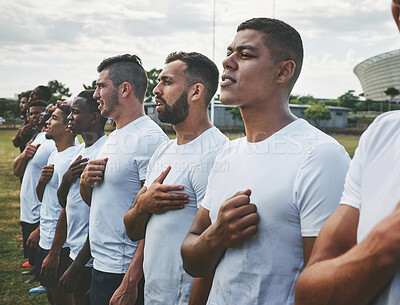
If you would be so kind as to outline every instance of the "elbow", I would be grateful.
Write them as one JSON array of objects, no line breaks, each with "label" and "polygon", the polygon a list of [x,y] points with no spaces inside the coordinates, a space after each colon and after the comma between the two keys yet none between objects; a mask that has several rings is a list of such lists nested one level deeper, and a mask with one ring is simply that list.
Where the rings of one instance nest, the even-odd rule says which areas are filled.
[{"label": "elbow", "polygon": [[205,267],[200,260],[196,259],[196,255],[192,253],[193,247],[190,246],[185,240],[182,245],[181,248],[181,255],[183,263],[183,267],[186,272],[187,273],[191,276],[196,278],[199,277],[207,277],[213,275],[214,271],[215,270],[207,270],[210,268]]},{"label": "elbow", "polygon": [[133,241],[138,241],[145,238],[144,234],[138,234],[138,232],[135,232],[135,228],[134,225],[130,219],[129,214],[128,215],[129,211],[124,215],[124,223],[127,236]]}]

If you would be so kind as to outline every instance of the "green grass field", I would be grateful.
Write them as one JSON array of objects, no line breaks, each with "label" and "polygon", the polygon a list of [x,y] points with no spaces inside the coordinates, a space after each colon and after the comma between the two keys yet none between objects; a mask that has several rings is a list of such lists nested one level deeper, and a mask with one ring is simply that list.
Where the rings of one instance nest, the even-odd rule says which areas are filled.
[{"label": "green grass field", "polygon": [[[1,184],[0,193],[0,304],[6,305],[23,304],[48,304],[44,293],[29,295],[28,290],[37,285],[33,284],[26,284],[23,282],[31,277],[20,274],[24,270],[20,266],[25,261],[19,247],[21,243],[17,239],[21,237],[19,219],[19,195],[20,183],[18,178],[13,175],[12,168],[12,160],[19,154],[19,150],[13,147],[11,141],[17,130],[0,130],[0,186]],[[352,157],[358,142],[358,136],[346,135],[333,135],[347,150]],[[233,134],[230,138],[235,138]]]},{"label": "green grass field", "polygon": [[12,173],[12,160],[19,154],[19,150],[13,147],[11,141],[17,130],[0,130],[0,153],[1,157],[0,166],[0,183],[1,187],[0,192],[0,304],[8,305],[17,304],[47,304],[48,302],[44,293],[29,295],[28,290],[38,285],[38,283],[32,284],[27,284],[23,283],[32,276],[20,274],[25,269],[20,267],[25,261],[19,247],[21,243],[18,239],[21,235],[21,228],[19,222],[19,196],[20,180]]}]

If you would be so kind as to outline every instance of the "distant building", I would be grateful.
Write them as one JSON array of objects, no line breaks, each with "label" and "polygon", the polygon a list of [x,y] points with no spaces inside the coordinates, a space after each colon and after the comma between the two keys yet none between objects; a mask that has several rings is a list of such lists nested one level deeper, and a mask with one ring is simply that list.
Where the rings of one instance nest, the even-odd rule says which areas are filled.
[{"label": "distant building", "polygon": [[[214,120],[214,125],[223,130],[244,130],[244,125],[242,120],[237,119],[233,119],[231,115],[228,110],[233,106],[224,105],[219,101],[215,101]],[[351,110],[350,108],[327,106],[331,112],[331,119],[326,121],[320,121],[320,127],[324,127],[343,128],[347,127],[348,115]],[[156,103],[144,103],[146,114],[157,123],[160,125],[166,125],[158,120],[156,108]],[[289,104],[290,109],[293,113],[295,115],[300,118],[305,118],[304,112],[310,105]],[[314,121],[309,123],[314,124]]]},{"label": "distant building", "polygon": [[[383,92],[390,87],[394,87],[400,90],[400,50],[396,50],[372,57],[360,63],[354,68],[354,72],[359,79],[366,99],[370,99],[376,101],[381,101],[390,100],[390,97]],[[398,102],[400,100],[400,96],[396,96],[393,100]]]}]

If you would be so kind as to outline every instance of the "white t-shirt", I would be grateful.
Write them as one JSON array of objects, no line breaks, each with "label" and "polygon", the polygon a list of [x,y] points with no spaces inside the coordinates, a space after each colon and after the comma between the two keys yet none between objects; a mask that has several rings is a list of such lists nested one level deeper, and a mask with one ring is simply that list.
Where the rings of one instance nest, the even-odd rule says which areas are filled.
[{"label": "white t-shirt", "polygon": [[[85,243],[89,232],[89,222],[90,208],[83,200],[80,194],[79,186],[80,182],[80,177],[75,182],[71,184],[67,197],[66,213],[67,221],[67,243],[70,248],[70,258],[74,260]],[[104,135],[89,147],[85,147],[85,143],[82,143],[77,149],[71,163],[81,154],[82,159],[87,158],[90,160],[96,159],[96,156],[105,142],[107,137]]]},{"label": "white t-shirt", "polygon": [[189,194],[189,203],[181,210],[171,211],[158,215],[152,215],[149,220],[146,229],[144,256],[144,275],[146,280],[144,293],[146,305],[165,304],[181,305],[188,304],[194,279],[184,271],[180,251],[181,245],[193,221],[199,206],[204,196],[207,185],[208,177],[218,151],[228,140],[216,127],[212,127],[190,142],[183,145],[178,145],[176,139],[161,145],[154,154],[149,163],[145,186],[149,187],[156,178],[170,165],[173,166],[165,179],[163,185],[183,185],[185,189],[179,193]]},{"label": "white t-shirt", "polygon": [[249,304],[288,305],[294,303],[294,290],[297,279],[304,266],[302,237],[313,237],[317,236],[323,224],[333,211],[337,208],[343,188],[345,176],[350,159],[343,147],[332,138],[312,126],[304,120],[300,119],[293,122],[261,142],[249,143],[246,138],[234,140],[224,147],[217,156],[214,167],[210,174],[206,194],[201,206],[210,211],[210,220],[215,223],[221,205],[238,191],[251,189],[250,202],[256,205],[259,218],[258,233],[239,247],[227,249],[216,269],[208,304]]},{"label": "white t-shirt", "polygon": [[[42,202],[40,218],[40,237],[39,246],[43,249],[50,250],[52,245],[58,220],[62,208],[58,201],[57,192],[63,176],[66,170],[68,169],[73,157],[74,157],[77,146],[72,146],[60,152],[55,151],[51,154],[48,160],[47,165],[54,164],[54,171],[52,177],[45,187]],[[65,248],[68,244],[63,244]]]},{"label": "white t-shirt", "polygon": [[[400,190],[399,186],[400,176],[400,111],[393,111],[381,115],[371,124],[361,137],[348,173],[346,177],[346,181],[341,203],[352,206],[360,210],[360,215],[357,236],[357,241],[361,243],[378,223],[391,213],[400,201]],[[372,304],[378,305],[398,305],[400,301],[400,270],[398,270],[390,283]]]},{"label": "white t-shirt", "polygon": [[145,179],[149,160],[159,145],[169,139],[163,132],[160,127],[147,116],[142,116],[120,129],[116,129],[108,137],[96,158],[99,159],[108,158],[104,175],[104,182],[94,184],[92,198],[89,227],[89,234],[91,253],[94,259],[93,267],[99,271],[110,273],[121,274],[126,272],[138,243],[132,242],[126,234],[123,218],[126,211],[132,207],[136,194],[141,188],[141,180]]},{"label": "white t-shirt", "polygon": [[27,162],[22,181],[20,195],[20,220],[31,224],[39,222],[40,218],[40,209],[41,203],[38,198],[36,193],[36,189],[41,173],[42,169],[47,163],[48,159],[52,152],[56,150],[55,144],[53,140],[49,140],[45,138],[45,132],[40,132],[32,143],[32,145],[41,144],[32,158]]}]

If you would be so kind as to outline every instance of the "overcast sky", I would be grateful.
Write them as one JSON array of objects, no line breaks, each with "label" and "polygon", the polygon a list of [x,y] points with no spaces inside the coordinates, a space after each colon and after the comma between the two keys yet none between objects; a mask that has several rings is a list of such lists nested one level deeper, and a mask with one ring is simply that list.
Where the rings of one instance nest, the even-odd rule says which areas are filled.
[{"label": "overcast sky", "polygon": [[[166,55],[173,51],[197,51],[213,58],[213,0],[148,1],[128,0],[107,1],[47,0],[0,0],[0,97],[12,97],[16,94],[55,79],[67,85],[75,96],[83,89],[82,84],[90,84],[97,76],[96,67],[104,58],[123,53],[134,53],[141,57],[146,70],[163,67]],[[293,93],[324,98],[335,98],[352,88],[359,94],[363,91],[353,70],[356,64],[370,57],[400,48],[400,36],[391,16],[390,0],[276,0],[275,17],[288,23],[297,29],[303,38],[305,53],[305,59],[302,72]],[[216,0],[215,37],[215,61],[221,72],[221,63],[226,54],[226,48],[233,39],[239,23],[253,17],[274,17],[273,0]]]}]

